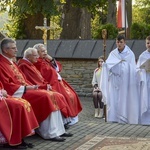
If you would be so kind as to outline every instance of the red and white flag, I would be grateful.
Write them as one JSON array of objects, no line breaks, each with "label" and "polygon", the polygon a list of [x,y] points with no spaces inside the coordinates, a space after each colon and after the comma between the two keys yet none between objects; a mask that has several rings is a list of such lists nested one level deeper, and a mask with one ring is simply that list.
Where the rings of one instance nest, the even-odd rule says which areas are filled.
[{"label": "red and white flag", "polygon": [[[118,21],[117,26],[119,28],[128,28],[127,14],[125,7],[125,0],[119,0],[118,5],[118,19],[117,23]],[[126,17],[126,21],[125,19]]]}]

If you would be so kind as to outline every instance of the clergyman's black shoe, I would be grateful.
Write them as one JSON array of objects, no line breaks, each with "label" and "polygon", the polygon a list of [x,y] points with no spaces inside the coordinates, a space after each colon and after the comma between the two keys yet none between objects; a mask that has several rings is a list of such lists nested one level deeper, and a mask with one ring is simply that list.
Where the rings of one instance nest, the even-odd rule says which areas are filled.
[{"label": "clergyman's black shoe", "polygon": [[66,139],[62,137],[58,137],[60,136],[53,138],[49,139],[52,141],[60,142],[64,142]]},{"label": "clergyman's black shoe", "polygon": [[22,144],[14,146],[12,146],[8,144],[4,144],[3,147],[4,148],[17,149],[27,149],[29,147],[26,145],[22,145]]},{"label": "clergyman's black shoe", "polygon": [[64,124],[64,128],[67,129],[69,129],[69,125],[68,124]]},{"label": "clergyman's black shoe", "polygon": [[25,142],[23,139],[21,145],[26,146],[29,148],[33,148],[34,146],[34,144]]},{"label": "clergyman's black shoe", "polygon": [[63,134],[62,133],[61,137],[72,137],[74,135],[71,133],[67,133],[67,132]]}]

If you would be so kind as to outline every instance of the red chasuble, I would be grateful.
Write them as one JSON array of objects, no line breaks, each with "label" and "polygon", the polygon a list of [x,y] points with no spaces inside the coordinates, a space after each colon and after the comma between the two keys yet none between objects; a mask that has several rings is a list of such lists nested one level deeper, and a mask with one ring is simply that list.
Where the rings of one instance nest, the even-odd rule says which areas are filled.
[{"label": "red chasuble", "polygon": [[[22,98],[23,98],[30,102],[31,105],[34,111],[36,117],[39,123],[43,121],[49,116],[51,112],[58,110],[59,110],[58,103],[53,96],[49,96],[49,93],[45,90],[28,90],[23,94]],[[1,55],[0,56],[0,78],[3,85],[9,95],[13,95],[18,89],[21,85],[25,86],[26,85],[31,85],[33,84],[29,83],[23,74],[14,63],[13,66],[10,61],[9,61]]]},{"label": "red chasuble", "polygon": [[[78,115],[78,114],[82,109],[82,107],[79,99],[76,93],[70,85],[63,79],[61,81],[59,80],[58,79],[57,71],[55,69],[52,65],[51,62],[48,61],[44,59],[39,58],[37,63],[34,64],[36,67],[41,73],[45,80],[51,84],[54,90],[55,90],[60,93],[65,97],[68,104],[71,110],[71,117],[74,117]],[[59,67],[60,68],[61,68],[60,64]]]},{"label": "red chasuble", "polygon": [[[1,98],[0,103],[0,130],[6,139],[10,146],[11,145],[17,145],[21,143],[23,138],[30,135],[34,134],[33,130],[39,126],[33,111],[31,106],[29,102],[21,98],[14,98],[10,96],[9,96],[6,98],[0,97]],[[1,83],[0,84],[0,90],[4,88],[3,87]]]},{"label": "red chasuble", "polygon": [[[41,89],[43,89],[47,90],[47,86],[49,83],[44,80],[46,79],[44,79],[39,71],[32,63],[26,60],[22,59],[21,58],[18,62],[18,66],[21,71],[23,72],[26,77],[26,79],[32,83],[32,84],[39,85],[40,90]],[[66,101],[64,96],[61,94],[55,91],[51,90],[49,91],[47,91],[50,95],[54,97],[58,102],[58,105],[61,111],[65,118],[66,117],[70,117],[71,113],[70,114],[70,109]]]}]

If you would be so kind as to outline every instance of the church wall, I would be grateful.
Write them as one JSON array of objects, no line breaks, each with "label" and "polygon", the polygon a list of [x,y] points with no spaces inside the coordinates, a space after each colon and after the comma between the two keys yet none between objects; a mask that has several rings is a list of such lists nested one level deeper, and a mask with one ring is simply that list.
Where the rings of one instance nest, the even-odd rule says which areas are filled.
[{"label": "church wall", "polygon": [[93,89],[91,84],[93,75],[93,72],[97,66],[97,60],[92,60],[72,59],[66,60],[68,59],[56,59],[62,64],[63,68],[62,72],[60,73],[63,78],[73,87],[80,97],[81,96],[92,96],[92,89]]}]

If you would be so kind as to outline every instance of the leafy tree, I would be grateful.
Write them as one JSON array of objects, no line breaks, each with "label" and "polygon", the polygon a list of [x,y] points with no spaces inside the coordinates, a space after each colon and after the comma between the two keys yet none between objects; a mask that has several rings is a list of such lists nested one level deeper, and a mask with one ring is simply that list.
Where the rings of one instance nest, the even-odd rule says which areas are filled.
[{"label": "leafy tree", "polygon": [[138,0],[134,1],[136,2],[134,6],[133,7],[133,20],[134,24],[135,22],[139,23],[143,23],[143,22],[147,24],[150,24],[150,1],[146,0]]},{"label": "leafy tree", "polygon": [[146,25],[145,23],[133,23],[132,27],[131,28],[131,38],[134,39],[144,39],[149,35],[150,31],[150,25]]},{"label": "leafy tree", "polygon": [[98,33],[97,31],[94,37],[96,39],[102,39],[102,34],[101,34],[103,29],[106,29],[107,31],[107,39],[115,39],[118,33],[118,29],[112,24],[108,24],[110,23],[103,25],[99,26]]},{"label": "leafy tree", "polygon": [[135,3],[135,5],[133,7],[133,23],[131,27],[131,38],[136,39],[145,39],[150,32],[150,1],[144,0],[136,0]]},{"label": "leafy tree", "polygon": [[43,34],[42,31],[35,30],[35,26],[44,24],[43,23],[43,18],[46,17],[50,18],[53,15],[59,14],[58,13],[56,5],[60,4],[59,0],[58,2],[53,0],[42,0],[44,1],[38,0],[33,0],[35,1],[29,0],[16,0],[14,1],[10,0],[4,1],[6,0],[2,0],[0,3],[1,7],[0,6],[1,11],[5,11],[8,10],[9,14],[11,17],[11,22],[9,26],[7,26],[11,34],[9,35],[17,38],[35,38],[33,39],[41,38],[42,34]]},{"label": "leafy tree", "polygon": [[108,9],[107,14],[107,23],[111,23],[116,26],[116,17],[117,9],[116,4],[116,0],[109,0],[108,6],[107,11]]},{"label": "leafy tree", "polygon": [[[66,7],[66,8],[71,8],[72,7],[76,11],[78,18],[73,15],[72,19],[78,19],[74,21],[76,27],[73,33],[79,33],[75,36],[69,37],[69,35],[73,35],[66,31],[71,29],[72,28],[74,24],[72,22],[72,27],[65,29],[66,25],[68,24],[67,21],[63,20],[62,27],[66,30],[62,30],[62,38],[66,37],[67,38],[79,38],[80,34],[83,38],[89,37],[88,38],[90,37],[90,32],[83,32],[84,26],[86,31],[90,31],[91,26],[90,23],[91,22],[90,17],[95,18],[95,16],[99,16],[98,20],[100,25],[105,24],[109,22],[114,24],[114,21],[110,21],[110,19],[106,19],[111,12],[108,13],[109,5],[114,6],[116,6],[111,4],[114,3],[115,5],[116,0],[110,0],[108,4],[108,0],[42,0],[44,1],[38,0],[33,0],[35,1],[29,0],[1,0],[0,5],[1,5],[0,9],[3,10],[9,9],[9,14],[11,17],[10,23],[7,27],[11,33],[10,36],[17,38],[23,38],[38,39],[42,37],[43,32],[35,29],[35,26],[39,26],[43,25],[43,18],[46,17],[48,18],[48,26],[50,23],[50,19],[51,21],[54,16],[59,16],[54,20],[59,24],[62,22],[58,21],[61,17],[62,6]],[[83,22],[81,26],[78,20],[80,20]],[[61,28],[57,30],[59,34],[61,32]],[[54,31],[53,33],[52,31],[50,36],[54,36]],[[80,17],[80,12],[84,13]],[[68,3],[71,7],[67,7]],[[68,10],[66,9],[66,13]],[[113,10],[112,12],[115,14]],[[94,31],[94,27],[92,30]]]},{"label": "leafy tree", "polygon": [[[61,38],[78,38],[79,36],[82,38],[83,36],[84,40],[85,38],[84,34],[82,37],[82,33],[77,33],[80,31],[68,27],[68,22],[70,23],[69,19],[72,20],[74,20],[70,17],[72,16],[77,19],[76,20],[75,23],[72,23],[77,26],[75,27],[79,26],[82,28],[78,30],[82,30],[81,31],[85,28],[84,27],[88,29],[89,30],[86,30],[86,35],[91,35],[87,31],[90,31],[90,27],[89,23],[92,23],[92,32],[93,38],[97,37],[97,35],[99,31],[99,26],[104,25],[102,24],[110,23],[116,26],[116,0],[109,0],[109,2],[106,0],[70,0],[66,0],[65,9],[65,15],[63,16],[67,16],[68,20],[67,21],[65,20],[63,25],[63,29]],[[77,18],[78,15],[76,14],[81,14],[79,13],[75,13],[76,11],[80,11],[82,15],[82,8],[81,10],[76,9],[80,7],[85,9],[86,7],[91,14],[91,19],[93,20],[86,22],[85,20],[86,24],[86,25],[81,26],[80,18]],[[77,8],[73,10],[72,10],[73,8],[74,5]],[[86,38],[90,38],[90,36],[86,36]],[[71,30],[69,30],[65,28],[69,28]],[[87,17],[86,15],[86,18],[89,18],[89,16]],[[73,31],[78,31],[76,32],[72,32]],[[71,36],[71,32],[73,34]],[[88,13],[89,12],[85,13],[88,14]],[[71,27],[73,27],[72,25]],[[81,36],[79,35],[81,34]],[[86,26],[87,25],[89,26]],[[84,32],[85,34],[85,31]]]},{"label": "leafy tree", "polygon": [[60,38],[63,39],[91,39],[91,15],[86,8],[83,8],[75,7],[71,4],[75,1],[70,0],[66,0],[66,3],[63,8],[63,16],[62,32]]}]

